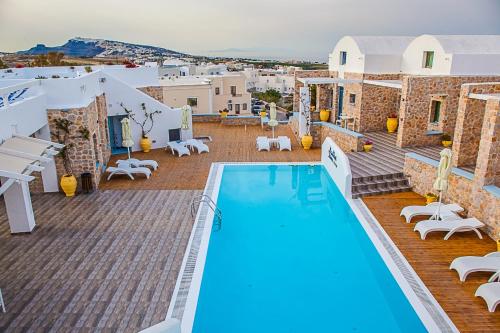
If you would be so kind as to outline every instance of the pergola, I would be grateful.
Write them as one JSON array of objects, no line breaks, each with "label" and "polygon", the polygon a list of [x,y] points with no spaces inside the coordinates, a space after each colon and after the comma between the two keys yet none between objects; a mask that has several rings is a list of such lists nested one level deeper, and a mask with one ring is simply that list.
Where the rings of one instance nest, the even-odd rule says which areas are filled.
[{"label": "pergola", "polygon": [[64,145],[44,140],[14,134],[12,137],[4,141],[0,146],[0,195],[4,196],[11,233],[20,233],[31,232],[35,226],[34,214],[32,209],[29,188],[29,182],[36,178],[30,174],[35,171],[43,171],[44,165],[52,161],[54,155],[58,154]]}]

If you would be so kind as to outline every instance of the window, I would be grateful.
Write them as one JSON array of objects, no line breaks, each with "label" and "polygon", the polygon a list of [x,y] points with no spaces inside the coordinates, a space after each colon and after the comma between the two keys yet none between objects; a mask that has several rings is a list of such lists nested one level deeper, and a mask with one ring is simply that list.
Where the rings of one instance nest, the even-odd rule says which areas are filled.
[{"label": "window", "polygon": [[219,95],[220,93],[220,89],[221,88],[217,87],[215,89],[215,95]]},{"label": "window", "polygon": [[434,51],[425,51],[423,57],[423,67],[426,68],[432,68],[433,64]]},{"label": "window", "polygon": [[230,102],[228,105],[228,110],[231,111],[232,111],[232,105]]},{"label": "window", "polygon": [[243,103],[242,105],[242,109],[245,110],[247,110],[247,103]]},{"label": "window", "polygon": [[197,98],[190,97],[188,98],[187,99],[187,104],[192,107],[197,107],[198,105]]},{"label": "window", "polygon": [[232,96],[236,95],[236,86],[232,86],[230,87],[231,91],[231,95],[234,95]]},{"label": "window", "polygon": [[235,112],[236,114],[240,114],[240,104],[235,104]]},{"label": "window", "polygon": [[441,101],[433,100],[431,104],[431,108],[430,121],[432,123],[438,123],[440,118],[441,105]]},{"label": "window", "polygon": [[355,104],[356,99],[356,95],[354,94],[349,94],[349,103],[351,104]]},{"label": "window", "polygon": [[340,65],[345,65],[347,60],[347,52],[345,51],[341,51],[340,54]]}]

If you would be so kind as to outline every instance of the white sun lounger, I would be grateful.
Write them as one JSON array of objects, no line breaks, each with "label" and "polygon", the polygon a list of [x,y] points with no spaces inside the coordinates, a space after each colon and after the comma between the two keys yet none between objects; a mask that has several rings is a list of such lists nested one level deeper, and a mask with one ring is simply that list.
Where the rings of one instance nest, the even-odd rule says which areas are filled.
[{"label": "white sun lounger", "polygon": [[124,164],[129,164],[133,167],[150,167],[154,169],[152,170],[157,170],[158,167],[158,163],[154,160],[141,160],[133,158],[129,158],[131,159],[123,160],[117,160],[116,163],[117,165]]},{"label": "white sun lounger", "polygon": [[204,143],[200,140],[194,139],[190,139],[185,142],[187,146],[193,150],[193,152],[195,147],[198,150],[198,154],[200,154],[203,152],[209,152],[209,147]]},{"label": "white sun lounger", "polygon": [[[424,206],[408,206],[403,208],[400,215],[405,217],[407,223],[410,223],[411,219],[416,216],[426,215],[428,216],[432,216],[437,213],[438,207],[440,203],[435,202]],[[464,210],[463,208],[456,204],[441,204],[440,211],[440,218],[443,219],[447,217],[453,217],[455,214]]]},{"label": "white sun lounger", "polygon": [[489,279],[488,283],[483,284],[476,290],[475,297],[482,297],[486,301],[488,308],[489,312],[494,312],[498,304],[500,304],[500,269]]},{"label": "white sun lounger", "polygon": [[428,233],[438,231],[447,232],[443,240],[448,240],[454,233],[459,232],[473,231],[477,234],[480,239],[482,239],[482,236],[479,230],[479,228],[486,226],[476,218],[467,218],[463,219],[457,216],[455,218],[449,217],[443,220],[426,220],[418,222],[415,226],[414,231],[418,231],[421,235],[421,239],[425,239]]},{"label": "white sun lounger", "polygon": [[190,151],[189,150],[185,145],[184,143],[179,143],[175,141],[172,141],[167,143],[166,149],[170,148],[172,152],[172,153],[174,156],[176,151],[180,157],[184,155],[190,155]]},{"label": "white sun lounger", "polygon": [[133,174],[141,174],[145,175],[148,180],[151,174],[151,170],[149,168],[143,167],[132,167],[131,168],[129,164],[120,164],[116,167],[109,167],[105,170],[109,173],[107,180],[111,180],[109,179],[114,175],[126,175],[133,180],[134,180]]},{"label": "white sun lounger", "polygon": [[278,136],[278,142],[280,151],[287,150],[291,151],[291,141],[289,137],[285,136]]},{"label": "white sun lounger", "polygon": [[483,256],[465,256],[459,257],[453,260],[450,266],[450,270],[452,269],[456,270],[458,274],[461,282],[465,281],[467,277],[470,273],[477,272],[495,272],[500,271],[500,252],[493,252]]},{"label": "white sun lounger", "polygon": [[265,150],[270,151],[270,143],[268,138],[266,137],[258,137],[256,141],[256,143],[258,151],[260,151]]}]

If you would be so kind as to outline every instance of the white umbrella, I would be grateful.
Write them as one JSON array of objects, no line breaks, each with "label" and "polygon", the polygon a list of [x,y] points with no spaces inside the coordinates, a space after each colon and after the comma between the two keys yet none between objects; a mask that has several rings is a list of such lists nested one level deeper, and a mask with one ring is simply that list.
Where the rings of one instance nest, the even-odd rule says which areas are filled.
[{"label": "white umbrella", "polygon": [[181,129],[186,130],[190,129],[189,128],[189,118],[191,109],[190,106],[186,105],[182,107],[181,124]]},{"label": "white umbrella", "polygon": [[122,128],[122,146],[127,148],[128,156],[129,160],[130,158],[130,149],[134,144],[134,143],[132,139],[130,126],[130,122],[129,118],[125,118],[121,120]]},{"label": "white umbrella", "polygon": [[273,139],[274,137],[274,127],[278,125],[277,116],[276,105],[273,101],[271,104],[270,102],[270,119],[268,123],[272,128],[273,134]]},{"label": "white umbrella", "polygon": [[448,186],[448,179],[452,169],[452,162],[451,160],[452,156],[452,152],[449,148],[444,148],[440,153],[441,158],[438,167],[437,173],[437,177],[432,187],[439,192],[439,203],[436,215],[436,219],[439,219],[441,205],[443,193],[447,190]]}]

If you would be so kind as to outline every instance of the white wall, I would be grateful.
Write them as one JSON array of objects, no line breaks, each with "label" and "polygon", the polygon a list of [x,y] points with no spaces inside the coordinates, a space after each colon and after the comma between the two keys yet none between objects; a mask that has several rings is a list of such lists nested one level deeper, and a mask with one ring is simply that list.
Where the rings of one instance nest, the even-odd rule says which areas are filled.
[{"label": "white wall", "polygon": [[348,158],[345,154],[335,143],[331,138],[327,137],[324,141],[322,145],[321,160],[326,169],[341,192],[346,198],[352,198],[352,175]]},{"label": "white wall", "polygon": [[[363,73],[365,69],[365,61],[364,56],[361,52],[357,44],[353,38],[346,36],[339,40],[334,49],[330,55],[329,60],[329,70],[332,71],[346,72],[359,73]],[[347,61],[345,65],[341,66],[340,63],[340,51],[347,51]]]},{"label": "white wall", "polygon": [[396,74],[400,73],[400,70],[402,61],[402,57],[399,55],[365,55],[365,60],[364,69],[365,73],[375,74],[379,73],[380,74]]},{"label": "white wall", "polygon": [[[452,55],[446,53],[437,39],[429,35],[423,35],[414,39],[408,46],[403,55],[401,67],[401,71],[406,74],[423,75],[450,75],[451,71]],[[432,68],[423,68],[423,59],[425,51],[434,51],[433,65]]]},{"label": "white wall", "polygon": [[452,63],[450,71],[451,75],[500,75],[500,55],[496,54],[454,54],[452,57]]},{"label": "white wall", "polygon": [[[127,109],[131,109],[136,115],[139,121],[144,119],[141,103],[145,103],[147,111],[161,110],[162,113],[154,117],[154,126],[148,137],[153,141],[152,149],[164,147],[169,140],[168,133],[169,129],[177,129],[181,127],[181,110],[171,108],[158,101],[146,94],[107,74],[103,73],[107,80],[102,84],[108,105],[108,116],[121,115],[126,115],[125,111],[120,105],[121,102]],[[132,151],[140,151],[139,141],[141,138],[141,127],[131,120],[131,128],[133,139],[135,144]],[[192,124],[189,125],[190,129],[186,134],[188,139],[192,137]]]}]

